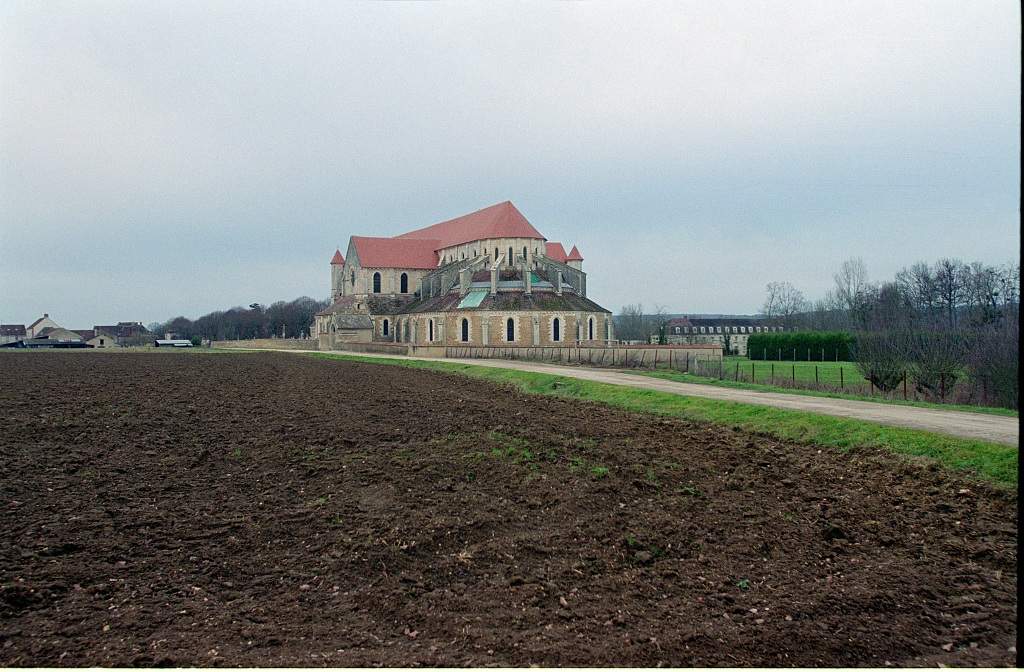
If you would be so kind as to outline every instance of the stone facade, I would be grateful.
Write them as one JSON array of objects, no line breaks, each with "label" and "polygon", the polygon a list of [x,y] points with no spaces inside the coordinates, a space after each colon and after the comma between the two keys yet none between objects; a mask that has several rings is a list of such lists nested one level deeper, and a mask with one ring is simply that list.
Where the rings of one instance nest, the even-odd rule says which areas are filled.
[{"label": "stone facade", "polygon": [[[739,317],[685,317],[671,320],[666,324],[665,334],[667,344],[717,344],[730,354],[747,356],[747,341],[750,335],[758,333],[785,331],[783,327],[767,323],[764,319]],[[661,336],[656,333],[650,336],[650,342],[656,344]]]}]

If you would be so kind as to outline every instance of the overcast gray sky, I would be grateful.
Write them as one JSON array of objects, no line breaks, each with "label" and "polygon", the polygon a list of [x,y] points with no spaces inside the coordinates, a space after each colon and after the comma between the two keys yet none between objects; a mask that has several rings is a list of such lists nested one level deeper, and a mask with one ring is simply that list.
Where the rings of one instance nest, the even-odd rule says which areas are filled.
[{"label": "overcast gray sky", "polygon": [[755,312],[768,281],[788,279],[812,298],[824,292],[842,259],[861,255],[875,280],[913,262],[951,256],[1003,264],[1019,254],[1020,13],[1017,3],[988,1],[564,3],[134,2],[0,2],[0,321],[29,323],[44,311],[74,329],[120,320],[154,321],[243,304],[329,294],[329,258],[352,235],[392,235],[509,199],[549,238],[581,246],[592,298],[615,311],[631,301],[687,312]]}]

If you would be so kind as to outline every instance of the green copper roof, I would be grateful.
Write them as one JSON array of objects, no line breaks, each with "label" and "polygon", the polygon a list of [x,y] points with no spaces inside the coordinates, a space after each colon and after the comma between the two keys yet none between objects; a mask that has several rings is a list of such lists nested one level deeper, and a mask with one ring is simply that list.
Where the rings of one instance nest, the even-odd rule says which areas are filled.
[{"label": "green copper roof", "polygon": [[458,308],[474,308],[479,307],[482,301],[487,297],[489,290],[474,290],[469,292],[462,298],[457,307]]}]

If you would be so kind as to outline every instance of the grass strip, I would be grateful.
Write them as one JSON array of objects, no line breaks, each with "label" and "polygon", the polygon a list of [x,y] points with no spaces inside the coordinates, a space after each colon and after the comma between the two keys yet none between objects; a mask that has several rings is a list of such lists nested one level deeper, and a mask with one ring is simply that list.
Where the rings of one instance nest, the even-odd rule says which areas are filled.
[{"label": "grass strip", "polygon": [[685,383],[704,384],[728,388],[830,398],[842,399],[944,410],[951,410],[1009,417],[1019,417],[1018,411],[1013,409],[952,404],[940,404],[928,402],[886,398],[881,396],[873,396],[785,387],[762,383],[754,383],[709,377],[673,371],[644,371],[622,370],[622,372]]},{"label": "grass strip", "polygon": [[328,353],[304,353],[309,357],[350,361],[381,365],[394,365],[463,375],[500,384],[512,385],[526,393],[549,395],[603,403],[628,410],[712,423],[783,439],[843,450],[859,447],[882,448],[896,453],[932,459],[947,467],[968,472],[1000,485],[1016,487],[1018,478],[1018,447],[948,436],[919,430],[892,427],[864,421],[734,402],[691,397],[651,390],[644,390],[547,374],[436,361],[406,360]]}]

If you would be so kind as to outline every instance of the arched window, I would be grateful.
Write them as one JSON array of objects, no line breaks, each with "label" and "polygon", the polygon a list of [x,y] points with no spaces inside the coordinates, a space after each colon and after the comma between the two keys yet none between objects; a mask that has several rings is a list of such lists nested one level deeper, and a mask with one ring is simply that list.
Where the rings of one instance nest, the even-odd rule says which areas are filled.
[{"label": "arched window", "polygon": [[464,342],[468,342],[470,339],[470,330],[469,321],[467,318],[463,318],[461,324],[461,340]]},{"label": "arched window", "polygon": [[464,252],[460,252],[460,259],[465,259],[465,252],[463,251]]},{"label": "arched window", "polygon": [[590,317],[588,321],[588,340],[594,340],[594,318]]},{"label": "arched window", "polygon": [[428,342],[434,342],[434,322],[431,318],[428,322]]},{"label": "arched window", "polygon": [[561,327],[560,318],[554,318],[552,323],[553,335],[553,341],[557,342],[561,340]]},{"label": "arched window", "polygon": [[512,265],[514,260],[513,257],[513,250],[511,246],[508,249],[508,255],[507,264]]},{"label": "arched window", "polygon": [[524,246],[523,249],[523,258],[525,261],[528,255],[528,250],[526,246]]},{"label": "arched window", "polygon": [[381,293],[381,274],[378,272],[374,272],[373,277],[373,293]]},{"label": "arched window", "polygon": [[509,317],[506,322],[506,341],[511,342],[515,342],[515,322],[513,318]]},{"label": "arched window", "polygon": [[382,336],[389,336],[389,321],[386,317],[382,323]]},{"label": "arched window", "polygon": [[354,271],[351,271],[351,275],[350,278],[352,286],[354,287],[356,279]]},{"label": "arched window", "polygon": [[400,293],[408,293],[408,276],[406,273],[402,273],[400,277]]},{"label": "arched window", "polygon": [[495,248],[494,261],[497,262],[499,254],[499,252],[498,248]]}]

